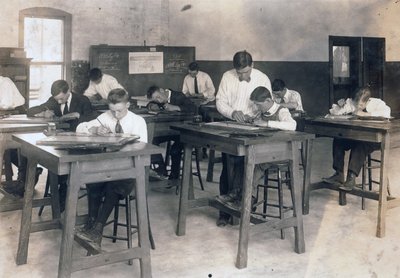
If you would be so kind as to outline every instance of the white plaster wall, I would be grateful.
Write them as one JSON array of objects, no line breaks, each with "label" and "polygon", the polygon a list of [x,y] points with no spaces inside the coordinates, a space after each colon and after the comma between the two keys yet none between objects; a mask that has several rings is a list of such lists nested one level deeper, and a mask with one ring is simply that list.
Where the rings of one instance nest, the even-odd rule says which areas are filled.
[{"label": "white plaster wall", "polygon": [[96,44],[123,45],[143,45],[145,40],[147,45],[168,44],[168,0],[104,0],[100,1],[92,0],[70,0],[66,1],[56,0],[0,0],[1,9],[0,12],[0,47],[18,47],[18,22],[19,10],[34,7],[49,7],[63,10],[72,14],[72,60],[88,60],[89,56],[89,46]]},{"label": "white plaster wall", "polygon": [[400,0],[201,0],[170,0],[169,18],[169,44],[174,45],[196,45],[196,59],[203,60],[231,60],[234,53],[239,50],[245,49],[252,53],[255,60],[272,61],[328,61],[328,35],[376,37],[386,37],[387,61],[400,61]]}]

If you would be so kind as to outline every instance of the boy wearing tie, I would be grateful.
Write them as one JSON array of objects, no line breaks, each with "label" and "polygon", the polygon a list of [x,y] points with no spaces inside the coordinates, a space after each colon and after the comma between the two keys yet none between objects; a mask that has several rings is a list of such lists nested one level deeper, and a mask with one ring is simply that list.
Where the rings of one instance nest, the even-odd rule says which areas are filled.
[{"label": "boy wearing tie", "polygon": [[[93,244],[100,246],[102,237],[103,228],[108,218],[116,204],[122,199],[129,195],[134,186],[134,180],[130,179],[114,181],[99,183],[87,184],[88,200],[88,212],[89,216],[88,221],[83,228],[76,232],[77,236]],[[123,89],[112,89],[107,97],[109,104],[109,111],[102,114],[92,121],[79,124],[77,128],[77,133],[85,133],[98,135],[115,134],[119,133],[139,135],[142,142],[147,142],[147,126],[145,120],[141,117],[128,110],[130,105],[128,93]]]}]

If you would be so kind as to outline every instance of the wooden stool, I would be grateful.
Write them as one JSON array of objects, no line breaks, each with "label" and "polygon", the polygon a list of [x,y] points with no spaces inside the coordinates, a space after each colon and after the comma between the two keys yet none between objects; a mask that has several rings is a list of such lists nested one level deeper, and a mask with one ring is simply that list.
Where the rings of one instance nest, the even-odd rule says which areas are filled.
[{"label": "wooden stool", "polygon": [[[136,200],[135,196],[130,195],[123,199],[115,206],[114,211],[114,218],[106,223],[105,226],[110,225],[108,224],[113,224],[113,231],[112,235],[103,235],[104,238],[110,238],[114,243],[118,240],[123,240],[127,241],[127,247],[130,249],[132,246],[132,234],[136,233],[138,226],[132,224],[131,201]],[[126,215],[125,219],[125,223],[118,222],[119,218],[119,209],[124,206]],[[154,251],[155,247],[155,243],[152,234],[150,224],[150,219],[148,223],[149,233],[149,238],[151,247]],[[118,236],[118,226],[126,227],[126,237]],[[132,259],[129,262],[130,266],[132,263]],[[148,218],[149,220],[149,213]]]},{"label": "wooden stool", "polygon": [[[288,211],[293,210],[293,197],[291,193],[292,206],[285,206],[283,199],[283,185],[286,184],[291,192],[291,179],[290,166],[289,162],[285,161],[271,164],[265,171],[264,184],[257,185],[257,194],[256,199],[259,200],[259,189],[263,187],[263,198],[261,201],[257,201],[253,208],[261,204],[263,205],[263,213],[254,212],[252,213],[266,217],[278,218],[283,219],[284,217],[284,213]],[[268,201],[268,190],[270,189],[277,190],[278,194],[278,202],[272,203]],[[278,208],[279,214],[267,213],[267,206]],[[283,229],[281,229],[281,238],[284,239],[285,238],[285,234]],[[275,175],[275,178],[271,178],[271,175]]]},{"label": "wooden stool", "polygon": [[[379,159],[375,159],[371,157],[371,154],[369,154],[366,159],[363,166],[362,171],[362,176],[361,189],[363,190],[367,190],[371,191],[373,190],[373,186],[374,184],[379,185],[381,185],[380,184],[379,180],[374,180],[372,176],[372,170],[375,169],[380,169],[381,167],[381,162]],[[388,187],[387,186],[388,196],[391,196],[390,188],[389,183],[389,177],[387,181]],[[366,198],[362,197],[362,210],[365,210],[365,199]],[[367,181],[367,170],[368,172],[368,186],[366,189]]]}]

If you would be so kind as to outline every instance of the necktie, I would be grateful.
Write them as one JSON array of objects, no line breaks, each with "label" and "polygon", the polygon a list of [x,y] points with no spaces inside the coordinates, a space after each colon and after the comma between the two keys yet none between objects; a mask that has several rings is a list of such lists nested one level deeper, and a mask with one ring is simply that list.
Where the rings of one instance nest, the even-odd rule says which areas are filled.
[{"label": "necktie", "polygon": [[64,110],[63,111],[63,115],[70,113],[69,112],[68,103],[65,103]]},{"label": "necktie", "polygon": [[194,84],[195,94],[199,94],[198,86],[197,79],[197,75],[194,79]]},{"label": "necktie", "polygon": [[115,127],[115,133],[123,133],[123,130],[119,120],[118,120]]}]

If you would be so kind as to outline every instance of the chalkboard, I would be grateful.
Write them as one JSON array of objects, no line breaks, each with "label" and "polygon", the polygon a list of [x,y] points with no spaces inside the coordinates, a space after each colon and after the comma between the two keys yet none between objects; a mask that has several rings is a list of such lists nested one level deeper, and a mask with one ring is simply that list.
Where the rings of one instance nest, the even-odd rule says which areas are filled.
[{"label": "chalkboard", "polygon": [[[124,88],[128,91],[131,96],[141,96],[146,94],[147,90],[150,86],[155,85],[165,88],[170,88],[174,90],[181,91],[184,77],[186,76],[189,63],[195,60],[195,47],[159,46],[122,46],[100,45],[92,45],[90,48],[90,68],[98,67],[105,73],[109,74],[115,77]],[[129,74],[129,52],[161,52],[163,55],[163,73],[133,74]]]}]

